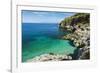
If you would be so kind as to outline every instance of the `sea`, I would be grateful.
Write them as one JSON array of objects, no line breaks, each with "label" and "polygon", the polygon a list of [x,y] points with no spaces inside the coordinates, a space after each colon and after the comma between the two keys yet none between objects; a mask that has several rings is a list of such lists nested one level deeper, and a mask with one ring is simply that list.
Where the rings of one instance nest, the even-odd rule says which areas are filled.
[{"label": "sea", "polygon": [[51,53],[58,54],[73,54],[73,53],[76,48],[70,40],[65,40],[60,38],[64,35],[67,35],[68,33],[69,32],[60,30],[59,25],[58,23],[22,23],[22,62],[26,62],[28,60],[33,58],[37,56],[39,56],[43,54],[47,54]]}]

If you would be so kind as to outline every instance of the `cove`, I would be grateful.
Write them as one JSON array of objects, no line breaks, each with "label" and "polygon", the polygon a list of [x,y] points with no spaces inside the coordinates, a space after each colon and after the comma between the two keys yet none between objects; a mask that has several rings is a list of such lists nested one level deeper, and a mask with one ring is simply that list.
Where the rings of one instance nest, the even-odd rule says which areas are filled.
[{"label": "cove", "polygon": [[72,42],[68,40],[64,40],[60,38],[63,34],[68,34],[65,32],[63,32],[59,30],[59,24],[57,23],[22,23],[22,62],[24,62],[28,60],[29,59],[31,59],[35,57],[40,55],[49,53],[60,54],[73,54],[73,53],[76,48],[77,47],[73,46]]}]

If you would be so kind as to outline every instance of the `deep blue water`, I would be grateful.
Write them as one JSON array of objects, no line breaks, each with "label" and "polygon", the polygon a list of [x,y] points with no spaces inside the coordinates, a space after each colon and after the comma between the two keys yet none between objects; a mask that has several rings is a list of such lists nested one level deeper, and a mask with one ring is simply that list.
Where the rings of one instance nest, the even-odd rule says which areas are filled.
[{"label": "deep blue water", "polygon": [[58,38],[65,33],[63,31],[62,33],[59,29],[59,27],[57,23],[23,23],[22,28],[22,40],[25,42],[23,43],[28,42],[35,40],[35,36],[36,38],[40,36],[45,36],[54,38]]}]

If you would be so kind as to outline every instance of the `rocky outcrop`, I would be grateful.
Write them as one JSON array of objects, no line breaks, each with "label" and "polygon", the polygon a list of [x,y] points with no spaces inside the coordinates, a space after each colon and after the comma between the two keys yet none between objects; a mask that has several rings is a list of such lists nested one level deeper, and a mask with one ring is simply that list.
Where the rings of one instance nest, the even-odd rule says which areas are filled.
[{"label": "rocky outcrop", "polygon": [[65,18],[59,25],[60,29],[63,29],[67,31],[70,31],[70,33],[61,37],[64,39],[65,39],[73,41],[74,46],[75,46],[79,49],[76,49],[73,55],[72,54],[73,59],[90,59],[90,19],[89,21],[90,17],[90,14],[86,13],[79,13],[75,14],[75,15],[68,18]]},{"label": "rocky outcrop", "polygon": [[72,60],[72,57],[67,55],[55,54],[51,53],[49,54],[45,54],[38,56],[37,56],[32,59],[26,61],[29,62],[38,62],[51,61],[61,61],[68,60]]}]

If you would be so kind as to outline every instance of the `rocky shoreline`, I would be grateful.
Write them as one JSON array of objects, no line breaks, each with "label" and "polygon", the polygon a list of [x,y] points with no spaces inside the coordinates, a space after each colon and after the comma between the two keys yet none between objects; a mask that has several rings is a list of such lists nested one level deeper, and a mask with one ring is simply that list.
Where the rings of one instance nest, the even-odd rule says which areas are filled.
[{"label": "rocky shoreline", "polygon": [[76,45],[77,49],[73,52],[75,53],[71,55],[74,60],[79,59],[90,59],[90,14],[88,13],[79,13],[75,14],[75,15],[68,18],[66,18],[61,22],[59,27],[61,28],[59,29],[63,29],[67,31],[65,32],[70,31],[70,33],[66,35],[65,35],[62,37],[60,38],[67,40],[71,40],[73,43],[75,47]]},{"label": "rocky shoreline", "polygon": [[65,55],[58,54],[48,53],[50,54],[45,54],[38,56],[37,56],[34,58],[26,61],[29,62],[39,62],[52,61],[61,61],[68,60],[72,60],[72,57],[64,54]]}]

